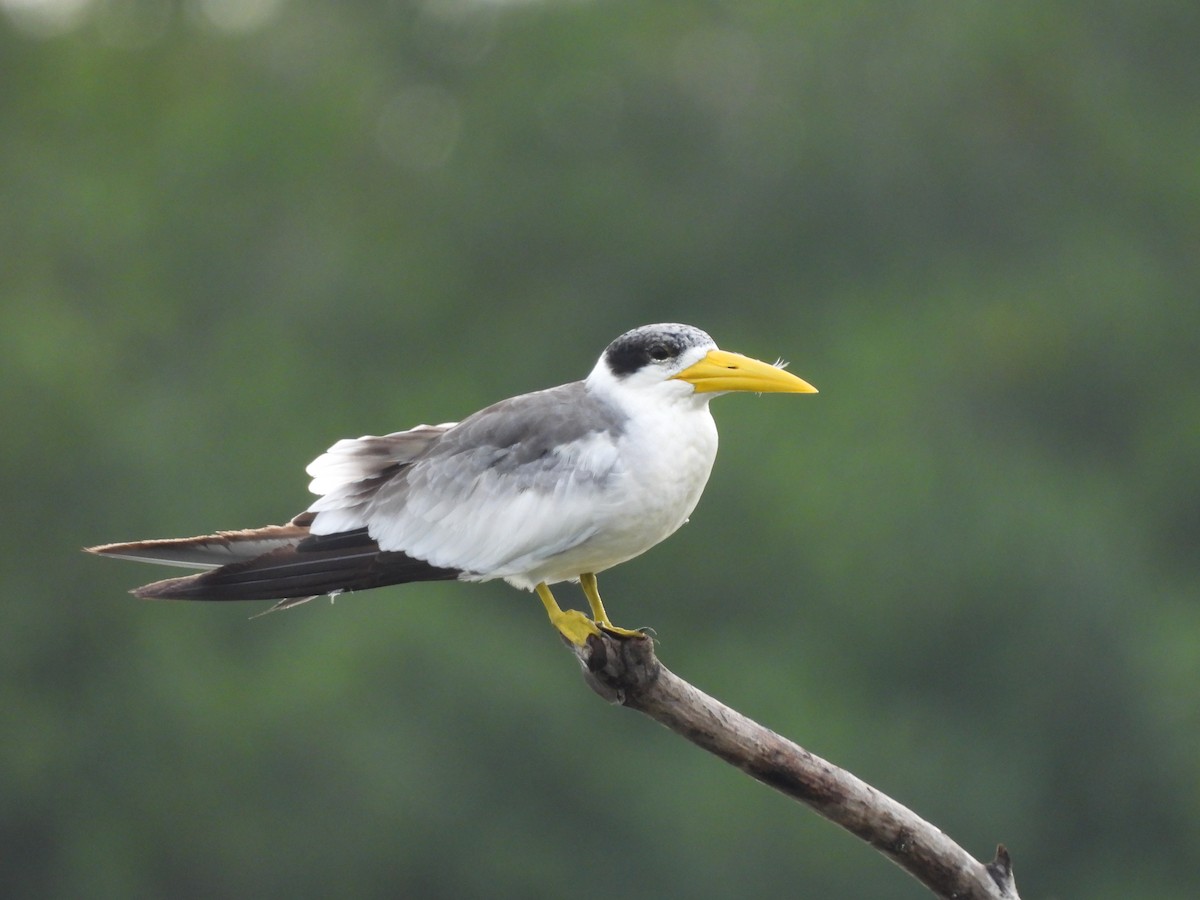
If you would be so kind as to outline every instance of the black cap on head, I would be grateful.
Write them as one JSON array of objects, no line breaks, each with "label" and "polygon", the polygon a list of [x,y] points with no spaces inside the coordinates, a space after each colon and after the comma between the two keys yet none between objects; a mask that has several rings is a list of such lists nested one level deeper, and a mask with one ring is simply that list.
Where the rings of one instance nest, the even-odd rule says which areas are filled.
[{"label": "black cap on head", "polygon": [[715,343],[709,335],[697,328],[683,324],[668,323],[643,326],[625,333],[612,342],[604,352],[604,358],[610,371],[617,377],[629,376],[650,364],[667,362],[677,359],[681,354],[694,347],[701,346],[714,347]]}]

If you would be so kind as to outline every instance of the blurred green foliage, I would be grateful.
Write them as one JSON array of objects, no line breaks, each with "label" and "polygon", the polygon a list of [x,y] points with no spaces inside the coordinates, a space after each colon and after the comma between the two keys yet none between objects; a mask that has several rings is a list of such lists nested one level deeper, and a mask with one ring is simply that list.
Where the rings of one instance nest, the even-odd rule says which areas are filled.
[{"label": "blurred green foliage", "polygon": [[280,522],[307,505],[303,466],[337,438],[458,418],[500,397],[582,377],[611,337],[637,324],[676,319],[705,327],[725,348],[788,357],[819,397],[718,400],[724,447],[707,495],[688,529],[602,580],[615,619],[658,629],[661,656],[675,671],[915,808],[984,859],[1005,841],[1027,897],[1193,897],[1200,830],[1200,351],[1200,66],[1200,6],[1188,2],[836,3],[317,3],[310,0],[0,0],[0,337],[5,615],[0,640],[0,890],[5,896],[922,897],[925,891],[857,841],[629,712],[607,709],[582,684],[534,599],[501,585],[408,585],[250,621],[254,607],[136,603],[122,593],[157,573],[82,556],[81,545]]}]

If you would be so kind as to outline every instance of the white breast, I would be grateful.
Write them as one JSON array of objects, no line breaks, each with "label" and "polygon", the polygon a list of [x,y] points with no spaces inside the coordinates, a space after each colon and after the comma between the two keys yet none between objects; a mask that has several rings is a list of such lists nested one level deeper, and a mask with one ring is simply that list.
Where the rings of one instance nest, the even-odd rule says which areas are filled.
[{"label": "white breast", "polygon": [[706,401],[689,393],[677,403],[657,404],[643,409],[639,403],[626,406],[630,416],[616,446],[618,463],[603,490],[592,496],[595,532],[581,543],[549,558],[539,560],[526,571],[506,573],[504,579],[515,586],[528,589],[543,581],[550,583],[576,579],[581,573],[598,573],[640,555],[676,531],[695,509],[711,472],[717,449],[717,431]]}]

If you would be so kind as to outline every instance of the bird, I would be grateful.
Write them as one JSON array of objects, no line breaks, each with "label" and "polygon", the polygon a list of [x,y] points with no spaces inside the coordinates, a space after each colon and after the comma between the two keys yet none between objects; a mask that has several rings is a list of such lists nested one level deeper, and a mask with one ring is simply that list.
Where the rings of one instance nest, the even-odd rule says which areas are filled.
[{"label": "bird", "polygon": [[[728,392],[817,393],[812,385],[775,364],[719,349],[708,333],[690,325],[667,323],[638,327],[611,341],[585,379],[503,400],[452,424],[422,425],[390,434],[339,440],[307,467],[316,501],[286,524],[182,538],[113,543],[84,548],[96,555],[203,570],[194,574],[154,582],[131,591],[140,599],[276,600],[266,613],[289,608],[317,597],[412,582],[451,580],[482,582],[498,579],[538,595],[553,626],[566,641],[580,647],[603,631],[621,638],[643,637],[644,632],[613,625],[598,592],[597,575],[644,553],[684,525],[698,503],[715,460],[719,440],[708,402]],[[564,582],[579,582],[592,614],[560,607],[549,586]]]}]

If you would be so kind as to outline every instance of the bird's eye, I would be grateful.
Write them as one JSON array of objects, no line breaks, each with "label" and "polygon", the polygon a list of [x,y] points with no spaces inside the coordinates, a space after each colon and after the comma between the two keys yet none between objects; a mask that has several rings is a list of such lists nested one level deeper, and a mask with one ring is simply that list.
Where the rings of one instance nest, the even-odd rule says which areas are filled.
[{"label": "bird's eye", "polygon": [[670,352],[666,346],[662,344],[654,344],[649,347],[648,351],[650,358],[656,361],[664,361],[670,358]]}]

